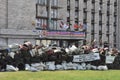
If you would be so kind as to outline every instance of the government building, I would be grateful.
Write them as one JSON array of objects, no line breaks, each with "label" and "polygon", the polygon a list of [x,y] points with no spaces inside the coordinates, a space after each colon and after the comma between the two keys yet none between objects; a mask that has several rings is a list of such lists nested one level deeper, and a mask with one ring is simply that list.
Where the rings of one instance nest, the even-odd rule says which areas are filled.
[{"label": "government building", "polygon": [[120,14],[118,14],[120,11],[120,4],[119,6],[120,1],[118,0],[0,0],[0,47],[3,47],[13,43],[17,43],[20,44],[25,42],[23,41],[30,41],[34,44],[38,44],[41,42],[45,44],[54,43],[56,43],[61,46],[67,46],[74,42],[74,43],[85,44],[91,43],[96,40],[96,45],[101,46],[106,42],[109,46],[110,48],[112,47],[116,47],[120,50],[120,38],[119,36],[120,32],[119,30]]}]

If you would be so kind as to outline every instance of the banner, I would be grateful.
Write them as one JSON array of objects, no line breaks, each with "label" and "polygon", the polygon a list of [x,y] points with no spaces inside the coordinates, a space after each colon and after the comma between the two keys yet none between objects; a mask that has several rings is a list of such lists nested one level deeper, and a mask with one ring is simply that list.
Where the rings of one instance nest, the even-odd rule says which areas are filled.
[{"label": "banner", "polygon": [[97,60],[101,60],[100,59],[99,53],[89,53],[91,54],[87,54],[75,55],[73,57],[73,62],[85,62]]},{"label": "banner", "polygon": [[81,32],[67,31],[51,31],[38,29],[39,30],[33,32],[36,32],[39,36],[41,38],[52,38],[55,39],[53,38],[57,39],[55,38],[60,39],[84,39],[85,37],[85,32]]},{"label": "banner", "polygon": [[112,64],[114,62],[115,56],[114,56],[108,55],[110,56],[106,56],[106,63],[108,64]]}]

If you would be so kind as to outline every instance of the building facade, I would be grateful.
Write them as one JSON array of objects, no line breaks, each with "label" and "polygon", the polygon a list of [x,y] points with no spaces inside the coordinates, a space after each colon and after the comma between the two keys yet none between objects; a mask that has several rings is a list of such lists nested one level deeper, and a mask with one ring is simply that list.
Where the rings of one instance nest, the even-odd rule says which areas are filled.
[{"label": "building facade", "polygon": [[2,47],[6,46],[10,44],[17,43],[21,44],[22,43],[25,41],[29,41],[28,40],[32,42],[33,43],[35,43],[35,37],[37,37],[36,34],[33,33],[34,25],[33,26],[33,21],[35,21],[35,9],[36,11],[35,5],[35,1],[31,0],[0,0],[0,46]]},{"label": "building facade", "polygon": [[[120,24],[119,21],[120,23],[120,13],[119,15],[120,11],[120,5],[118,5],[118,9],[117,12],[118,10],[117,16],[118,14],[118,19],[116,20],[118,20],[117,24],[118,22],[117,27],[117,32],[116,30],[117,38],[117,46],[120,51],[120,35],[119,37],[120,31],[120,26],[119,28]],[[120,4],[120,1],[118,0],[118,4]]]},{"label": "building facade", "polygon": [[[72,31],[79,32],[85,32],[85,40],[90,43],[95,40],[96,40],[97,44],[101,46],[104,42],[107,42],[108,43],[110,47],[118,47],[120,50],[120,46],[119,27],[119,20],[118,18],[119,14],[118,14],[120,10],[118,5],[119,1],[117,0],[19,0],[0,0],[0,45],[5,45],[10,44],[14,42],[18,42],[21,43],[26,40],[33,41],[31,42],[35,43],[35,38],[39,38],[38,34],[36,32],[32,31],[36,28],[51,30]],[[70,26],[66,29],[67,28],[62,28],[60,27],[61,21],[68,26]],[[77,24],[79,26],[77,30],[75,28],[75,24]],[[80,28],[80,25],[82,25],[82,28]]]},{"label": "building facade", "polygon": [[118,4],[117,0],[73,0],[75,1],[71,0],[67,0],[67,5],[68,3],[67,9],[69,16],[70,20],[68,22],[72,23],[72,27],[74,23],[81,24],[79,23],[85,24],[87,25],[86,38],[86,40],[89,42],[93,42],[91,41],[96,40],[98,45],[100,45],[104,43],[104,42],[108,42],[110,47],[117,47],[119,45],[119,41],[118,43],[117,38],[118,38],[116,34],[117,34],[118,27],[117,22],[118,24],[117,20],[118,22],[117,16],[118,12],[118,8],[117,4]]},{"label": "building facade", "polygon": [[[86,30],[85,31],[85,38],[88,44],[96,40],[96,44],[100,46],[102,46],[106,41],[109,45],[109,47],[118,47],[119,49],[119,38],[118,15],[119,8],[118,7],[118,0],[61,0],[51,0],[51,5],[55,7],[51,7],[51,17],[50,17],[53,23],[51,23],[47,26],[50,26],[50,28],[56,30],[60,30],[61,28],[59,26],[60,21],[62,20],[69,25],[70,31],[76,31],[74,28],[74,26],[75,24],[80,25],[80,24],[85,25]],[[42,0],[38,0],[37,0],[39,5],[39,4]],[[77,31],[82,31],[81,30],[80,27]],[[44,3],[45,1],[48,2],[46,1],[48,0],[43,0],[43,2]],[[42,19],[40,18],[38,17],[38,19]],[[47,16],[47,11],[46,13]],[[46,22],[48,25],[47,21]],[[44,7],[46,7],[45,5]],[[50,10],[46,10],[48,11]],[[59,8],[60,7],[62,8]],[[49,19],[49,16],[48,17]]]}]

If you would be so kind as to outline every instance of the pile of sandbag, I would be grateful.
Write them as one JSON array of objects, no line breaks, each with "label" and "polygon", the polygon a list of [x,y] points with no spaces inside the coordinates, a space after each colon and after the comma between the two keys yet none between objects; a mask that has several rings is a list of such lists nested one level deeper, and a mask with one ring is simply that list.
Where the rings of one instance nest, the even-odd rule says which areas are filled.
[{"label": "pile of sandbag", "polygon": [[95,66],[88,63],[89,64],[83,63],[75,63],[63,61],[62,64],[56,64],[56,66],[54,61],[52,61],[43,63],[42,62],[38,63],[30,64],[32,65],[26,64],[25,70],[36,72],[34,71],[42,71],[47,70],[51,71],[58,70],[108,70],[107,66],[105,65]]}]

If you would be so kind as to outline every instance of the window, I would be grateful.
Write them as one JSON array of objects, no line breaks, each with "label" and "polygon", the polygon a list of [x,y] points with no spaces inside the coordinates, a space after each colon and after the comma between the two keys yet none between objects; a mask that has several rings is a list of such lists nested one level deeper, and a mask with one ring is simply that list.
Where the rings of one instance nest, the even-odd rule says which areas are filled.
[{"label": "window", "polygon": [[87,23],[87,19],[86,15],[88,14],[84,14],[83,23],[86,24]]},{"label": "window", "polygon": [[40,19],[36,19],[36,27],[39,27],[40,29],[41,24]]},{"label": "window", "polygon": [[45,19],[36,19],[36,27],[39,27],[41,29],[47,29],[47,20]]},{"label": "window", "polygon": [[67,17],[69,17],[70,13],[70,11],[67,11]]},{"label": "window", "polygon": [[92,13],[91,20],[94,20],[95,15],[93,14]]},{"label": "window", "polygon": [[53,23],[54,29],[57,30],[57,21],[54,20]]},{"label": "window", "polygon": [[57,30],[57,21],[56,20],[52,20],[50,21],[51,25],[50,29],[53,30]]},{"label": "window", "polygon": [[103,2],[102,0],[101,0],[100,1],[101,6]]},{"label": "window", "polygon": [[58,10],[56,9],[51,9],[51,18],[57,18],[58,12]]},{"label": "window", "polygon": [[102,16],[100,14],[99,19],[99,21],[102,21]]},{"label": "window", "polygon": [[114,2],[114,6],[117,6],[117,2]]},{"label": "window", "polygon": [[67,0],[67,6],[70,6],[70,0]]},{"label": "window", "polygon": [[[75,0],[75,18],[78,18],[79,16],[79,1],[77,0]],[[76,21],[78,24],[78,19]]]},{"label": "window", "polygon": [[75,13],[75,18],[78,18],[78,14],[80,13],[76,12]]},{"label": "window", "polygon": [[84,0],[84,2],[87,2],[87,0]]},{"label": "window", "polygon": [[37,2],[36,0],[37,4],[46,5],[47,4],[47,0],[37,0]]},{"label": "window", "polygon": [[83,8],[84,13],[87,13],[87,8]]},{"label": "window", "polygon": [[95,33],[94,24],[91,24],[91,41],[93,41],[95,36]]},{"label": "window", "polygon": [[77,23],[79,22],[78,18],[75,18],[75,23],[79,24]]},{"label": "window", "polygon": [[38,16],[47,17],[47,10],[45,6],[41,6],[37,5],[36,8],[36,14],[37,18]]},{"label": "window", "polygon": [[84,8],[87,8],[87,3],[84,3]]},{"label": "window", "polygon": [[87,13],[84,13],[83,18],[83,19],[87,19]]},{"label": "window", "polygon": [[108,0],[107,3],[108,6],[110,6],[110,0]]},{"label": "window", "polygon": [[99,8],[99,10],[102,10],[102,5],[100,5]]},{"label": "window", "polygon": [[93,2],[92,7],[92,9],[95,9],[95,4]]},{"label": "window", "polygon": [[94,24],[91,24],[91,32],[94,32]]},{"label": "window", "polygon": [[58,0],[51,0],[51,5],[53,6],[57,6],[58,4]]},{"label": "window", "polygon": [[92,0],[92,3],[95,3],[95,0]]},{"label": "window", "polygon": [[75,7],[79,7],[79,1],[77,0],[75,0]]},{"label": "window", "polygon": [[71,11],[70,10],[70,0],[67,0],[67,10]]}]

